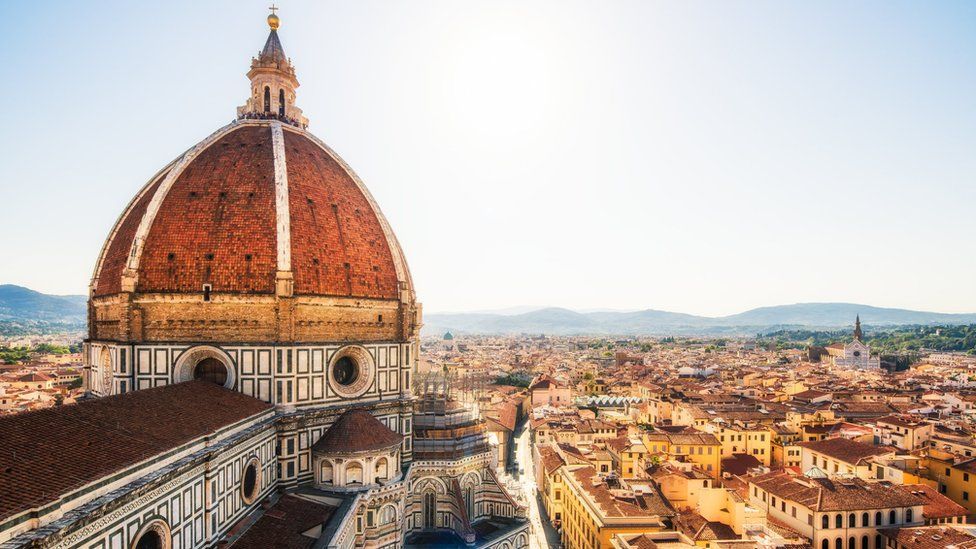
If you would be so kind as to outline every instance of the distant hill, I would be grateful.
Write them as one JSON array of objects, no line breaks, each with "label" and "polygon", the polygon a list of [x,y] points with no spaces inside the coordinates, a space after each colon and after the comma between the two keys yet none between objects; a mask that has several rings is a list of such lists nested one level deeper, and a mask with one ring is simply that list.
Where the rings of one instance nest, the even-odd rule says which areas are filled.
[{"label": "distant hill", "polygon": [[918,324],[965,324],[976,323],[976,314],[949,314],[876,307],[849,303],[807,303],[758,308],[725,317],[708,317],[654,310],[627,312],[591,312],[583,313],[561,308],[546,308],[520,314],[462,313],[442,314],[432,313],[424,316],[424,335],[435,335],[450,331],[454,333],[504,334],[527,333],[557,335],[749,335],[765,330],[794,327],[833,328],[852,326],[855,316],[859,315],[866,326],[888,326]]},{"label": "distant hill", "polygon": [[31,321],[59,322],[75,324],[85,322],[87,313],[86,296],[80,295],[71,295],[61,296],[44,294],[21,286],[7,284],[0,286],[0,320]]}]

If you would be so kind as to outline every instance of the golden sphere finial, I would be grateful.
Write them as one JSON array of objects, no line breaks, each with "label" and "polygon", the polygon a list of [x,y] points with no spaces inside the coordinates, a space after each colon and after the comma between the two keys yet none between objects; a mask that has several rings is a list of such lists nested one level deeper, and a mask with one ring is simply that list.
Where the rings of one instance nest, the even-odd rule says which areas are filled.
[{"label": "golden sphere finial", "polygon": [[278,8],[273,4],[269,9],[272,13],[267,17],[267,21],[269,25],[272,30],[277,30],[280,25],[280,21],[279,17],[275,13]]}]

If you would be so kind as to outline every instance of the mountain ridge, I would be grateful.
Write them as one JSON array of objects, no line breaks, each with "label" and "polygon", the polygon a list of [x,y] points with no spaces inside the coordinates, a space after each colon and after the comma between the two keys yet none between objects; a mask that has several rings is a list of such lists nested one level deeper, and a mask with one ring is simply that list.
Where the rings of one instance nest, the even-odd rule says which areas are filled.
[{"label": "mountain ridge", "polygon": [[65,322],[73,323],[85,321],[87,313],[87,296],[81,295],[54,295],[46,294],[21,286],[10,284],[1,284],[0,289],[0,320],[15,320]]},{"label": "mountain ridge", "polygon": [[[712,317],[652,309],[629,311],[593,310],[582,312],[560,307],[542,307],[526,311],[524,307],[510,307],[499,312],[485,311],[480,312],[428,313],[424,319],[424,335],[439,335],[445,332],[479,334],[616,335],[752,335],[758,332],[792,328],[813,328],[834,329],[853,326],[855,316],[859,315],[865,326],[882,327],[903,325],[976,324],[976,313],[941,313],[840,302],[814,302],[759,307],[731,315]],[[78,324],[86,322],[87,297],[83,295],[50,295],[12,284],[1,284],[0,289],[0,321],[37,321]]]},{"label": "mountain ridge", "polygon": [[584,313],[557,307],[543,308],[525,313],[508,315],[484,313],[475,314],[457,313],[430,313],[425,315],[424,334],[434,335],[448,331],[453,333],[496,334],[536,333],[556,335],[749,335],[764,330],[788,328],[839,328],[853,326],[855,317],[859,316],[866,326],[890,326],[920,324],[965,324],[976,323],[976,313],[940,313],[839,302],[818,303],[800,303],[761,307],[730,315],[711,317],[651,309],[626,312],[605,311]]}]

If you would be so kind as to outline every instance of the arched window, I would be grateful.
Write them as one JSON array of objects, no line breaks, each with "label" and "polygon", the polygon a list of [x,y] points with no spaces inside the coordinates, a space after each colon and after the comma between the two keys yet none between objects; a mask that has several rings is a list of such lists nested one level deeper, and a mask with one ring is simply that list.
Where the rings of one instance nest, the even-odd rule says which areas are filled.
[{"label": "arched window", "polygon": [[346,467],[346,484],[361,484],[364,482],[362,465],[357,462],[351,462]]},{"label": "arched window", "polygon": [[848,549],[857,549],[856,545],[856,541],[855,537],[851,536],[848,541]]},{"label": "arched window", "polygon": [[838,537],[835,542],[835,549],[844,549],[843,546],[843,542],[842,538]]},{"label": "arched window", "polygon": [[427,491],[423,497],[423,523],[425,529],[434,529],[436,524],[436,494],[432,491]]},{"label": "arched window", "polygon": [[464,488],[464,497],[466,512],[468,516],[469,521],[474,519],[474,501],[472,487],[468,486],[469,487]]},{"label": "arched window", "polygon": [[862,527],[867,527],[870,525],[870,521],[869,514],[865,512],[865,513],[862,514]]},{"label": "arched window", "polygon": [[331,463],[327,461],[323,461],[321,465],[320,472],[320,478],[322,484],[332,484],[334,480],[334,469]]},{"label": "arched window", "polygon": [[[827,515],[823,515],[822,518],[822,528],[824,529],[828,529],[829,527],[829,518]],[[825,542],[826,544],[826,539]]]},{"label": "arched window", "polygon": [[144,526],[137,535],[131,548],[136,549],[164,549],[171,546],[172,542],[171,535],[168,525],[160,519],[157,519]]},{"label": "arched window", "polygon": [[375,465],[375,479],[378,481],[383,480],[387,480],[389,472],[388,462],[386,458],[380,458]]},{"label": "arched window", "polygon": [[857,526],[856,521],[856,516],[854,513],[850,513],[848,519],[848,526],[851,527],[855,527]]},{"label": "arched window", "polygon": [[883,544],[882,537],[880,534],[875,536],[875,548],[878,549],[883,549]]},{"label": "arched window", "polygon": [[264,112],[270,112],[271,106],[271,101],[270,88],[267,86],[265,86],[264,91]]},{"label": "arched window", "polygon": [[136,549],[164,549],[163,541],[159,533],[154,530],[149,530],[141,536],[135,546]]},{"label": "arched window", "polygon": [[279,89],[278,105],[278,114],[283,117],[285,114],[285,94],[283,89]]},{"label": "arched window", "polygon": [[881,526],[882,524],[882,514],[880,511],[875,513],[875,526]]},{"label": "arched window", "polygon": [[913,510],[911,509],[907,509],[905,515],[905,523],[909,523],[913,522]]},{"label": "arched window", "polygon": [[838,528],[842,528],[843,526],[843,517],[840,513],[835,516],[835,527]]},{"label": "arched window", "polygon": [[861,544],[861,549],[869,549],[869,539],[867,535],[866,535],[862,537]]},{"label": "arched window", "polygon": [[396,519],[396,508],[392,505],[387,505],[381,509],[380,516],[380,524],[383,525],[394,523]]},{"label": "arched window", "polygon": [[892,509],[889,513],[889,524],[893,524],[892,525],[896,523],[896,511]]},{"label": "arched window", "polygon": [[821,545],[821,549],[829,549],[829,540],[825,539],[823,539]]}]

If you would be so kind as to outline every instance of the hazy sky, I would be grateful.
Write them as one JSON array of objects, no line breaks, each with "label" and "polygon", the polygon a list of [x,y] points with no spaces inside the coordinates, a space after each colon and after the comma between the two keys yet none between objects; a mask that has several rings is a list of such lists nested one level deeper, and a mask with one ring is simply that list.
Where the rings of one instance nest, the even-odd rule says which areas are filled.
[{"label": "hazy sky", "polygon": [[[464,1],[280,2],[282,44],[299,71],[298,102],[311,121],[310,127],[354,167],[376,197],[404,246],[422,303],[428,311],[488,309],[522,305],[555,305],[576,308],[660,309],[722,315],[757,306],[810,301],[846,301],[951,312],[976,312],[976,2],[924,2]],[[0,2],[3,124],[0,128],[0,280],[54,293],[84,293],[98,252],[116,217],[145,180],[175,156],[230,120],[249,92],[244,72],[266,38],[267,1],[198,2]]]}]

